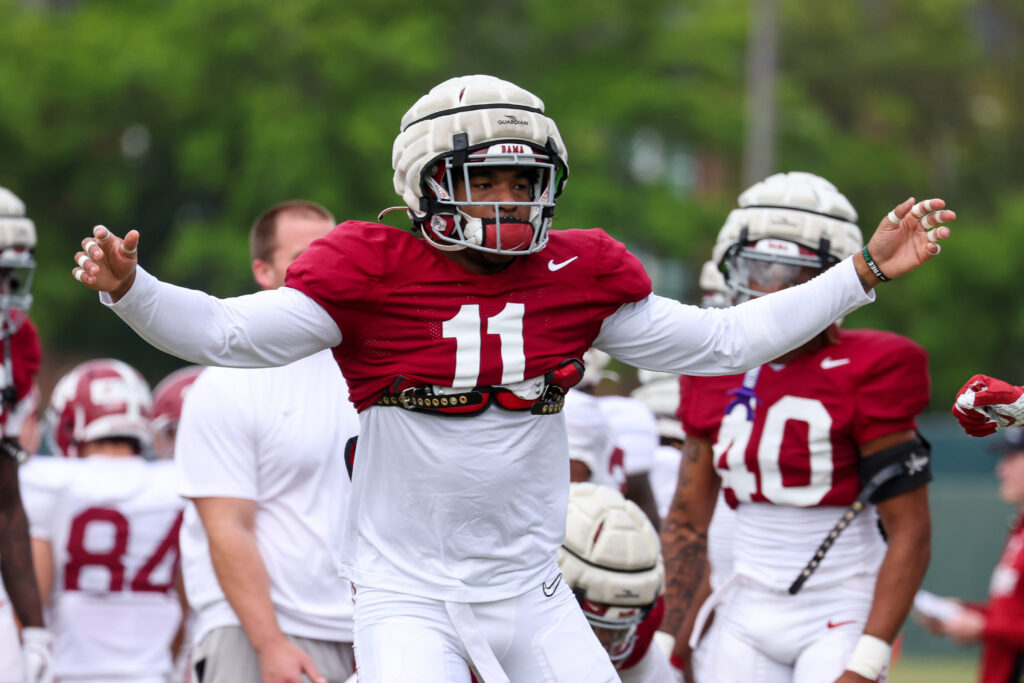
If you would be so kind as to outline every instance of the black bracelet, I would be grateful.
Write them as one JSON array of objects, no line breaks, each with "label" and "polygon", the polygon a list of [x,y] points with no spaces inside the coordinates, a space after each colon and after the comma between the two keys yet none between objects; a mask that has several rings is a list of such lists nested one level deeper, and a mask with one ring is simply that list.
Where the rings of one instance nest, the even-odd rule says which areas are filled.
[{"label": "black bracelet", "polygon": [[863,248],[862,253],[867,265],[874,275],[883,282],[887,282],[892,280],[884,274],[875,262],[868,251],[867,244]]}]

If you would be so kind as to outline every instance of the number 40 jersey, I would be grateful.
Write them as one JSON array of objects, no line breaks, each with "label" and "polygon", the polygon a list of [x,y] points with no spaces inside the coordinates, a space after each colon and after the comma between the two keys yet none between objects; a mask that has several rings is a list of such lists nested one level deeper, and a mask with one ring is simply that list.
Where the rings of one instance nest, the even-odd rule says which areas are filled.
[{"label": "number 40 jersey", "polygon": [[[725,500],[737,510],[736,537],[732,547],[737,568],[783,590],[792,582],[847,506],[857,498],[861,487],[859,472],[860,446],[882,436],[916,428],[916,418],[930,399],[926,351],[907,338],[889,332],[840,329],[838,342],[804,353],[786,365],[767,364],[745,375],[682,378],[679,415],[687,435],[712,440],[715,467],[721,477]],[[884,554],[884,543],[876,527],[877,513],[872,506],[841,535],[811,581],[818,585],[847,578],[851,573],[873,573]]]},{"label": "number 40 jersey", "polygon": [[178,536],[184,503],[176,493],[173,462],[148,462],[139,457],[110,457],[95,455],[86,458],[34,457],[21,470],[21,487],[32,538],[49,542],[53,559],[53,590],[48,600],[47,623],[54,634],[57,679],[144,680],[171,673],[170,644],[180,623],[181,611],[173,586],[179,563]]}]

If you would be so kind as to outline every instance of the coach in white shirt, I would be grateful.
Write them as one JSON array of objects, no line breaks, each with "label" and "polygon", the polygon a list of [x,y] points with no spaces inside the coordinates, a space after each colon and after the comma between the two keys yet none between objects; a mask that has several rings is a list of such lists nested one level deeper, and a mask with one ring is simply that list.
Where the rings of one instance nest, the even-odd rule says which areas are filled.
[{"label": "coach in white shirt", "polygon": [[[181,535],[183,570],[189,602],[197,612],[193,672],[198,683],[298,683],[304,674],[314,681],[342,681],[353,672],[351,586],[339,577],[332,549],[339,547],[350,486],[343,459],[344,444],[359,428],[343,377],[328,349],[283,367],[264,369],[207,368],[186,396],[175,449],[180,493],[194,502],[187,509]],[[283,286],[286,267],[314,241],[334,228],[333,216],[315,203],[296,201],[275,206],[255,221],[250,237],[253,273],[262,290]]]}]

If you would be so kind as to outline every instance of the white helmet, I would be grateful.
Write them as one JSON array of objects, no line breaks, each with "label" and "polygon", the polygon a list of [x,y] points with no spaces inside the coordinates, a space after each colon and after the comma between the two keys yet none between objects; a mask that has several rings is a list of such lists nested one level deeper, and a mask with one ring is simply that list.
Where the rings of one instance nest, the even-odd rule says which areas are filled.
[{"label": "white helmet", "polygon": [[739,207],[730,213],[717,238],[713,251],[713,261],[724,270],[727,284],[734,298],[741,295],[758,296],[761,292],[751,289],[748,283],[752,263],[771,264],[772,272],[762,268],[766,277],[772,278],[774,284],[785,283],[794,284],[800,268],[824,270],[861,249],[864,240],[856,223],[857,214],[847,198],[825,179],[809,173],[792,172],[775,174],[755,184],[739,196]]},{"label": "white helmet", "polygon": [[583,353],[584,373],[578,384],[579,389],[593,388],[604,379],[609,379],[616,382],[620,380],[620,376],[616,371],[606,369],[612,358],[609,354],[596,348],[592,347]]},{"label": "white helmet", "polygon": [[37,241],[34,223],[25,216],[25,204],[10,190],[0,186],[0,337],[11,336],[27,318],[27,314],[32,302],[30,287],[36,264],[32,254]]},{"label": "white helmet", "polygon": [[704,263],[701,269],[698,286],[701,291],[701,308],[718,308],[727,307],[731,304],[730,293],[724,275],[714,260],[709,260]]},{"label": "white helmet", "polygon": [[591,483],[570,484],[570,491],[565,540],[558,552],[558,560],[563,576],[574,592],[591,626],[615,634],[606,644],[613,662],[629,656],[635,641],[636,627],[650,612],[664,588],[664,570],[658,534],[646,516],[635,503],[627,500],[616,489]]},{"label": "white helmet", "polygon": [[655,416],[658,433],[662,440],[685,441],[685,434],[677,414],[680,403],[680,381],[677,374],[640,369],[636,374],[641,384],[631,392],[631,396],[645,404]]},{"label": "white helmet", "polygon": [[[491,253],[522,255],[535,252],[545,247],[556,201],[568,174],[567,153],[555,123],[544,114],[544,103],[531,93],[507,81],[483,74],[453,78],[436,86],[405,114],[393,148],[394,188],[404,200],[415,226],[433,246],[446,250],[459,250],[467,247]],[[469,180],[471,170],[482,166],[519,167],[531,170],[531,199],[526,202],[501,202],[501,206],[524,205],[531,207],[528,221],[500,217],[497,202],[473,201]],[[473,218],[460,209],[470,205],[494,206],[495,218]],[[465,202],[455,200],[455,178],[464,180],[467,196]]]}]

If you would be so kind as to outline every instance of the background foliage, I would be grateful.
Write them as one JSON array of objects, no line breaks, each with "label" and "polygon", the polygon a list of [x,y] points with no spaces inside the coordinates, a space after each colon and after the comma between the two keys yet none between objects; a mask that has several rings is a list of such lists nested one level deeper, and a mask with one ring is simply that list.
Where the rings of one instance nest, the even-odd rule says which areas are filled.
[{"label": "background foliage", "polygon": [[[393,203],[389,158],[398,120],[410,103],[435,83],[460,73],[488,72],[517,82],[543,96],[569,147],[572,174],[556,220],[560,226],[602,226],[643,253],[686,265],[685,289],[667,283],[668,294],[692,297],[696,270],[740,190],[749,5],[719,0],[598,0],[586,3],[553,3],[534,0],[482,3],[440,0],[427,7],[407,0],[373,2],[216,0],[45,2],[0,1],[0,182],[24,197],[41,235],[34,312],[52,360],[61,363],[97,354],[125,357],[154,380],[179,363],[145,347],[68,277],[74,247],[96,222],[143,231],[143,264],[163,278],[227,296],[251,290],[244,236],[254,215],[273,202],[298,196],[321,201],[342,217],[369,219]],[[1023,4],[1006,0],[866,0],[831,4],[780,0],[777,169],[814,171],[831,179],[859,208],[867,234],[889,208],[907,196],[946,196],[962,217],[939,262],[879,291],[879,302],[849,317],[848,326],[883,326],[914,337],[931,353],[936,407],[943,410],[965,376],[981,371],[1021,379],[1024,308],[1012,305],[1024,219],[1021,108]]]}]

